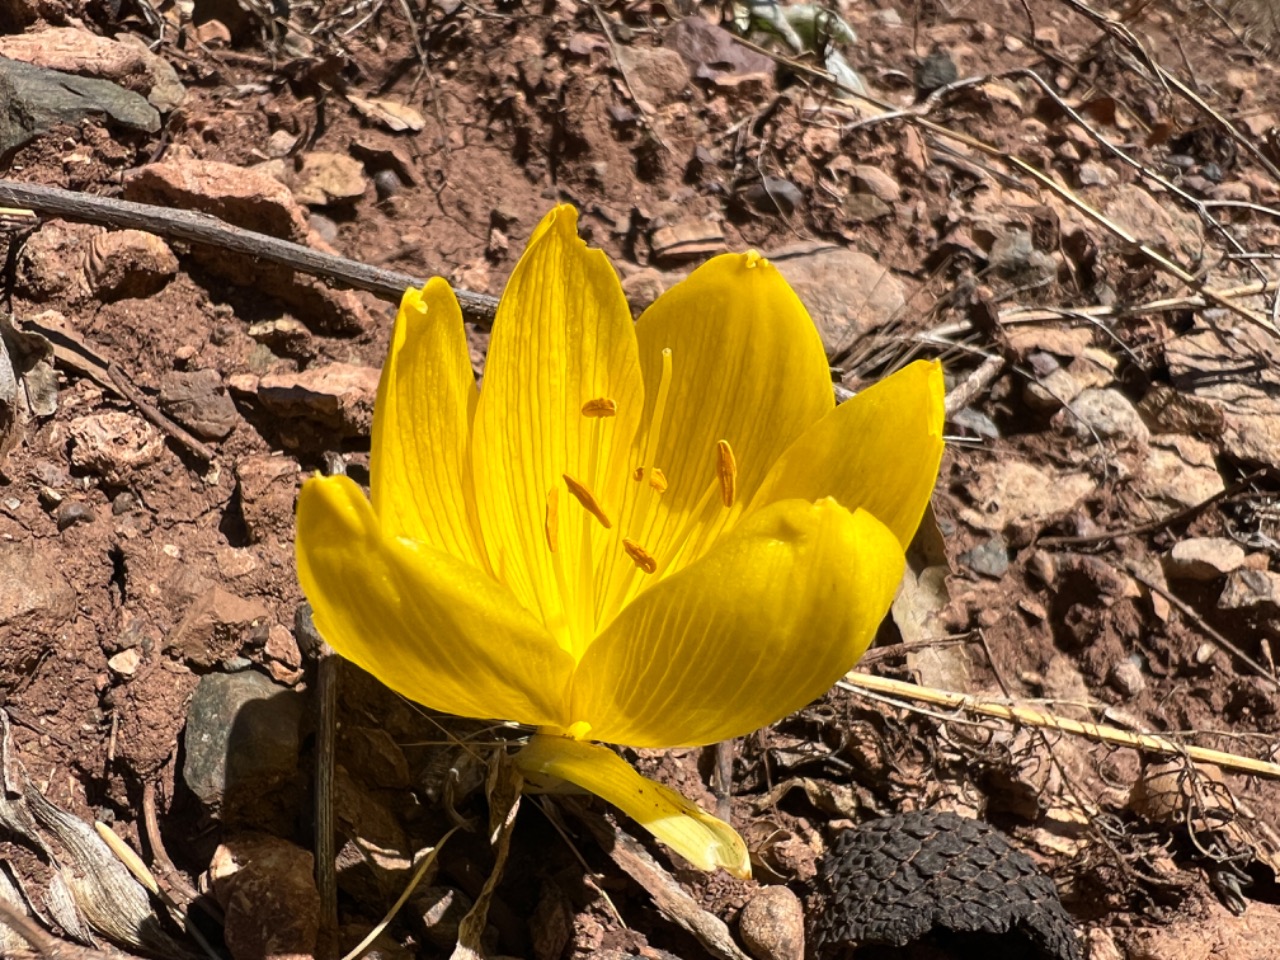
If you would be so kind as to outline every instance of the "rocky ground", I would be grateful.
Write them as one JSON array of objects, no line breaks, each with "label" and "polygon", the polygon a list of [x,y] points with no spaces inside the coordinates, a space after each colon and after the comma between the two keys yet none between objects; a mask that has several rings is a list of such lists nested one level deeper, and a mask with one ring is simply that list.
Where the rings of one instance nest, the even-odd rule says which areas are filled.
[{"label": "rocky ground", "polygon": [[[988,0],[962,5],[839,4],[826,10],[665,3],[305,2],[4,0],[0,8],[0,88],[15,107],[0,126],[4,178],[162,207],[145,231],[0,210],[6,248],[0,399],[0,697],[6,719],[0,817],[0,901],[29,904],[34,923],[63,940],[168,957],[198,948],[122,870],[88,825],[96,820],[136,849],[213,949],[235,957],[341,955],[373,929],[449,826],[485,814],[484,768],[493,732],[424,714],[346,664],[321,666],[292,570],[292,509],[301,476],[335,461],[364,478],[372,402],[393,308],[373,295],[175,234],[163,211],[205,211],[233,225],[422,279],[439,272],[461,289],[497,295],[537,219],[556,200],[577,204],[585,237],[611,254],[636,311],[707,255],[754,245],[776,261],[820,324],[839,391],[852,391],[917,355],[942,357],[950,380],[949,455],[904,589],[862,671],[918,687],[848,688],[740,744],[728,778],[712,751],[634,752],[631,760],[710,808],[725,807],[752,846],[756,882],[704,876],[626,845],[598,805],[524,804],[479,943],[494,953],[538,958],[605,956],[797,956],[767,917],[821,912],[814,875],[835,834],[852,823],[918,807],[953,810],[997,825],[1053,879],[1094,960],[1271,958],[1279,931],[1280,692],[1273,655],[1280,632],[1280,337],[1275,294],[1280,233],[1280,75],[1265,51],[1269,7]],[[448,955],[495,862],[482,830],[455,833],[374,947],[380,957]],[[313,880],[314,770],[336,715],[337,917]],[[923,688],[986,697],[986,713],[917,696]],[[483,365],[485,320],[474,314],[474,363]]]}]

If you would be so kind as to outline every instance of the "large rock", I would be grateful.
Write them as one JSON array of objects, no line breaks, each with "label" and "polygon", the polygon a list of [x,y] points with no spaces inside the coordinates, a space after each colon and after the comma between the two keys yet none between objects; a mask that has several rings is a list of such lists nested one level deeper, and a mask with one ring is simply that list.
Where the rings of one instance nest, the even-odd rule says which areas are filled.
[{"label": "large rock", "polygon": [[149,423],[141,418],[119,411],[109,411],[75,418],[66,428],[72,441],[70,459],[73,466],[99,476],[112,485],[126,482],[141,470],[159,460],[164,448],[164,436]]},{"label": "large rock", "polygon": [[233,432],[239,420],[237,410],[226,389],[218,372],[212,368],[189,372],[179,371],[168,373],[161,379],[159,400],[161,409],[201,439],[217,441],[223,440]]},{"label": "large rock", "polygon": [[0,114],[0,155],[9,154],[41,134],[61,125],[77,126],[88,118],[102,118],[119,127],[154,134],[160,129],[160,115],[143,97],[108,81],[81,77],[0,57],[0,100],[6,107]]},{"label": "large rock", "polygon": [[258,383],[258,398],[266,409],[280,418],[306,421],[323,431],[338,438],[365,437],[371,433],[374,400],[377,394],[380,372],[377,368],[341,363],[331,363],[313,366],[299,373],[274,374],[263,378]]},{"label": "large rock", "polygon": [[93,238],[88,247],[85,265],[85,273],[89,288],[100,298],[108,301],[129,298],[143,298],[157,293],[176,275],[179,265],[176,257],[166,242],[156,235],[138,230],[122,230],[98,234]]},{"label": "large rock", "polygon": [[300,731],[305,701],[302,694],[277,685],[259,673],[246,671],[232,674],[210,674],[201,678],[189,705],[183,742],[185,747],[184,781],[210,812],[226,822],[289,825],[300,797],[298,762]]},{"label": "large rock", "polygon": [[34,544],[0,540],[0,627],[14,631],[28,622],[45,629],[65,622],[75,611],[76,593],[60,572],[48,551],[36,549]]},{"label": "large rock", "polygon": [[906,304],[905,287],[891,272],[871,256],[841,247],[793,256],[785,250],[773,253],[771,259],[796,292],[818,326],[828,356],[832,356],[897,316]]},{"label": "large rock", "polygon": [[1084,473],[1056,472],[1053,477],[1032,465],[1019,460],[1007,461],[990,460],[979,467],[976,482],[970,487],[977,509],[965,511],[961,519],[975,528],[999,532],[1011,523],[1022,521],[1041,523],[1068,513],[1095,488],[1094,481]]}]

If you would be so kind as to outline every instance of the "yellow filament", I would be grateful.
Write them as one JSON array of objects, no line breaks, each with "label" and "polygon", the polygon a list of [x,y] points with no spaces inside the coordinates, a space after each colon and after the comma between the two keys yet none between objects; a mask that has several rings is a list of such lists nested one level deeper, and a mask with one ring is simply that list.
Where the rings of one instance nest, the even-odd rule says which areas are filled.
[{"label": "yellow filament", "polygon": [[649,479],[649,486],[661,495],[668,487],[668,483],[664,473],[661,469],[655,467],[651,472]]},{"label": "yellow filament", "polygon": [[639,569],[646,573],[651,574],[655,573],[657,569],[657,560],[636,542],[628,538],[623,538],[622,544],[625,551]]},{"label": "yellow filament", "polygon": [[612,524],[601,506],[586,485],[564,473],[563,478],[569,490],[587,511],[591,513],[606,529],[610,529]]},{"label": "yellow filament", "polygon": [[736,460],[730,445],[727,440],[718,440],[717,445],[717,473],[720,484],[722,501],[725,507],[729,508],[733,506],[736,498],[736,487],[737,469]]},{"label": "yellow filament", "polygon": [[617,402],[609,398],[601,397],[587,401],[582,408],[582,416],[590,418],[600,418],[617,416]]},{"label": "yellow filament", "polygon": [[544,527],[548,546],[551,552],[556,552],[558,548],[559,516],[559,508],[558,487],[553,487],[548,490],[546,497],[546,510]]}]

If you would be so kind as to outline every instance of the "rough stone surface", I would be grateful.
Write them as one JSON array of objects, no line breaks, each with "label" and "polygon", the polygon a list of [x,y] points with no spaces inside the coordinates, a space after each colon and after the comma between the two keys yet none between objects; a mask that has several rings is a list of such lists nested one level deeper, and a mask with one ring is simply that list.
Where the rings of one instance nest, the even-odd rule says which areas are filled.
[{"label": "rough stone surface", "polygon": [[1070,416],[1064,417],[1064,423],[1082,439],[1118,440],[1140,445],[1149,441],[1150,432],[1133,403],[1118,390],[1110,389],[1087,389],[1080,392],[1068,406]]},{"label": "rough stone surface", "polygon": [[978,574],[995,579],[1001,579],[1009,569],[1008,544],[1002,536],[997,535],[984,541],[958,557],[959,561]]},{"label": "rough stone surface", "polygon": [[1236,569],[1228,575],[1227,580],[1218,602],[1218,608],[1226,610],[1249,610],[1265,606],[1273,610],[1280,606],[1280,574],[1264,570],[1246,569]]},{"label": "rough stone surface", "polygon": [[459,924],[472,904],[466,894],[454,888],[445,886],[430,886],[416,891],[411,897],[408,905],[414,925],[427,942],[442,950],[451,950],[457,941]]},{"label": "rough stone surface", "polygon": [[1229,538],[1191,538],[1175,544],[1165,557],[1163,565],[1166,575],[1172,579],[1207,581],[1219,579],[1240,567],[1245,562],[1245,551],[1239,544]]},{"label": "rough stone surface", "polygon": [[310,367],[300,373],[277,374],[261,378],[258,387],[258,397],[267,410],[281,418],[299,418],[327,431],[336,431],[340,437],[364,437],[369,435],[372,423],[373,406],[381,373],[377,368],[341,363],[332,363]]},{"label": "rough stone surface", "polygon": [[319,929],[320,899],[314,880],[314,861],[311,853],[285,840],[262,834],[243,834],[229,839],[216,850],[210,868],[214,895],[225,914],[225,943],[234,960],[301,960],[315,956]]},{"label": "rough stone surface", "polygon": [[773,259],[779,270],[795,290],[818,326],[829,357],[847,347],[863,336],[893,319],[906,304],[905,287],[893,274],[872,257],[857,251],[845,249],[831,249],[790,257],[785,250],[775,253]]},{"label": "rough stone surface", "polygon": [[264,622],[268,615],[267,609],[260,601],[243,599],[217,586],[210,586],[192,601],[182,619],[169,635],[165,643],[166,651],[175,652],[194,665],[205,668],[212,667],[219,660],[238,653],[250,629]]},{"label": "rough stone surface", "polygon": [[1065,514],[1078,504],[1080,500],[1094,489],[1094,481],[1085,474],[1061,472],[1052,477],[1033,465],[1020,461],[999,462],[991,461],[981,467],[971,490],[977,509],[965,512],[963,519],[980,529],[1001,532],[1011,521],[1040,522]]},{"label": "rough stone surface", "polygon": [[[279,686],[257,672],[245,671],[231,674],[211,674],[201,677],[189,704],[184,741],[186,755],[183,770],[184,781],[210,812],[230,822],[252,822],[255,815],[272,809],[280,802],[276,794],[297,787],[300,728],[305,698],[300,694]],[[293,804],[284,804],[286,813]]]},{"label": "rough stone surface", "polygon": [[193,371],[177,371],[166,374],[160,384],[159,405],[164,412],[201,439],[217,441],[224,440],[234,431],[239,420],[238,412],[217,371],[212,369]]},{"label": "rough stone surface", "polygon": [[1212,445],[1189,436],[1169,434],[1153,438],[1141,470],[1135,480],[1135,489],[1150,503],[1154,501],[1162,502],[1174,510],[1197,505],[1223,491],[1225,485],[1217,469]]},{"label": "rough stone surface", "polygon": [[1115,189],[1113,199],[1104,207],[1104,212],[1134,236],[1159,243],[1182,258],[1194,258],[1203,247],[1203,227],[1194,213],[1176,208],[1172,203],[1165,207],[1147,191],[1135,184],[1125,184]]},{"label": "rough stone surface", "polygon": [[290,186],[297,201],[307,205],[323,206],[350,203],[362,196],[368,184],[362,163],[347,154],[323,151],[315,151],[301,156],[295,168],[287,174],[285,182]]},{"label": "rough stone surface", "polygon": [[163,288],[177,272],[179,263],[168,244],[158,236],[139,230],[123,230],[98,234],[91,240],[87,251],[85,271],[89,287],[96,295],[106,301],[150,296]]},{"label": "rough stone surface", "polygon": [[[0,627],[16,629],[28,618],[37,618],[46,623],[60,623],[71,617],[75,610],[76,593],[59,571],[47,551],[38,551],[32,542],[0,541]],[[0,660],[4,655],[0,649]]]},{"label": "rough stone surface", "polygon": [[111,483],[122,483],[141,469],[159,460],[164,447],[164,436],[146,421],[127,413],[116,411],[109,411],[75,418],[67,427],[72,443],[70,458],[73,466],[99,476]]},{"label": "rough stone surface", "polygon": [[786,886],[771,885],[760,888],[745,905],[739,919],[739,928],[742,939],[748,950],[756,960],[803,960],[805,954],[804,911],[799,898]]},{"label": "rough stone surface", "polygon": [[18,286],[23,294],[41,302],[63,296],[74,302],[88,296],[89,290],[84,274],[84,267],[91,244],[103,232],[102,228],[54,219],[47,222],[28,238],[18,257],[17,272]]},{"label": "rough stone surface", "polygon": [[252,542],[260,542],[271,534],[283,534],[292,528],[295,500],[300,478],[300,472],[297,462],[290,458],[278,456],[253,456],[244,458],[237,464],[238,496],[248,538]]}]

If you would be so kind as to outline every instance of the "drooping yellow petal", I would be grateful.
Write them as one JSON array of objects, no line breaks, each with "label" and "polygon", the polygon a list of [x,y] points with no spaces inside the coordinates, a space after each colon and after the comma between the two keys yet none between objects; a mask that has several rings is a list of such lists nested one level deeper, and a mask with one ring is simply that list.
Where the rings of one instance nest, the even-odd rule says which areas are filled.
[{"label": "drooping yellow petal", "polygon": [[512,720],[533,725],[566,725],[565,702],[573,662],[532,615],[487,573],[415,540],[384,537],[374,511],[357,484],[345,477],[313,478],[304,484],[298,502],[296,552],[299,580],[321,635],[339,654],[367,670],[392,689],[427,707],[467,717]]},{"label": "drooping yellow petal", "polygon": [[536,784],[551,777],[567,781],[593,793],[620,808],[664,843],[701,870],[723,868],[736,876],[748,878],[751,873],[748,853],[744,841],[731,826],[709,814],[675,791],[640,775],[625,761],[607,748],[559,736],[537,735],[514,758],[517,767]]},{"label": "drooping yellow petal", "polygon": [[905,549],[914,535],[935,486],[943,449],[944,385],[941,367],[936,361],[917,361],[857,394],[805,433],[779,460],[757,494],[751,509],[759,509],[774,501],[796,498],[813,500],[830,495],[848,510],[865,509],[892,530]]},{"label": "drooping yellow petal", "polygon": [[[643,393],[633,325],[618,278],[601,250],[589,250],[576,234],[576,211],[564,205],[552,211],[535,232],[502,297],[495,322],[475,421],[472,450],[479,520],[491,567],[522,604],[541,618],[564,649],[578,657],[594,634],[594,565],[613,534],[585,505],[595,502],[602,516],[616,516],[629,475],[628,455],[639,420]],[[551,499],[556,500],[555,550],[549,538]]]},{"label": "drooping yellow petal", "polygon": [[484,564],[477,546],[469,446],[471,420],[477,396],[460,306],[446,281],[435,277],[420,290],[406,290],[395,322],[389,354],[382,371],[375,408],[371,450],[371,498],[385,536],[408,536],[474,565]]},{"label": "drooping yellow petal", "polygon": [[[752,497],[774,461],[802,433],[834,407],[830,375],[819,333],[800,301],[773,264],[753,253],[717,256],[660,297],[640,318],[636,327],[645,386],[645,415],[635,454],[635,465],[661,469],[668,488],[656,498],[644,483],[633,483],[620,529],[656,559],[661,577],[695,560]],[[602,614],[605,621],[645,579],[623,558],[612,563],[612,609]],[[726,449],[737,471],[732,484],[738,506],[726,508],[719,469]],[[662,397],[664,350],[670,350],[668,388]]]},{"label": "drooping yellow petal", "polygon": [[775,503],[744,520],[700,560],[640,594],[603,632],[582,658],[572,682],[571,717],[576,724],[589,724],[589,738],[640,747],[694,746],[731,738],[763,727],[820,696],[856,662],[871,641],[894,596],[904,569],[904,552],[893,533],[865,510],[851,513],[829,498],[816,503],[794,500]]}]

